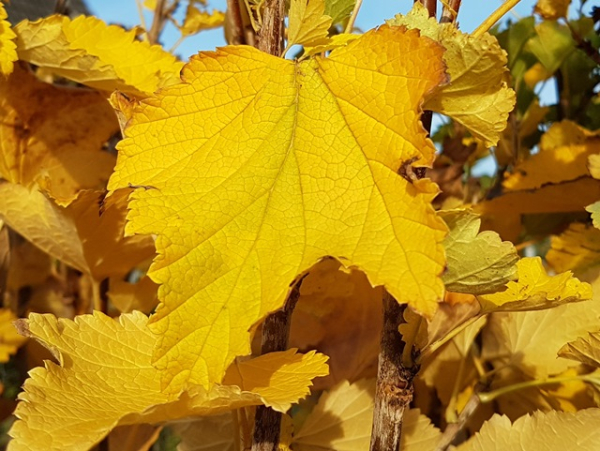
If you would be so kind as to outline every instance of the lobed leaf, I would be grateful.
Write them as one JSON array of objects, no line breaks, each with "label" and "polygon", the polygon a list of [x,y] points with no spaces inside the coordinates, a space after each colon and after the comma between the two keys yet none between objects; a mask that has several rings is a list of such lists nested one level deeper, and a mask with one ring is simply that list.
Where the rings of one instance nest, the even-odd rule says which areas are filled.
[{"label": "lobed leaf", "polygon": [[540,257],[522,259],[517,263],[518,273],[518,281],[508,282],[506,290],[498,293],[477,296],[482,312],[486,313],[494,311],[514,311],[547,309],[571,302],[585,301],[592,299],[592,290],[590,285],[575,278],[570,271],[554,276],[548,276]]},{"label": "lobed leaf", "polygon": [[73,20],[65,16],[55,15],[32,22],[25,19],[15,27],[17,38],[17,52],[20,59],[47,69],[55,74],[103,91],[111,91],[118,90],[142,97],[149,95],[161,87],[169,86],[179,82],[179,72],[184,64],[157,45],[152,46],[146,42],[136,40],[136,30],[126,31],[117,25],[107,25],[98,18],[81,16]]},{"label": "lobed leaf", "polygon": [[[151,354],[158,338],[147,328],[148,317],[138,312],[123,315],[116,321],[99,312],[89,315],[78,316],[75,320],[58,319],[51,315],[31,314],[29,320],[21,322],[20,327],[23,333],[36,339],[52,351],[59,364],[45,361],[45,368],[34,368],[21,393],[15,414],[19,419],[9,432],[13,438],[8,449],[12,451],[35,449],[60,450],[87,450],[102,439],[109,431],[118,425],[157,423],[189,417],[220,414],[240,407],[269,403],[275,408],[297,401],[298,387],[308,388],[313,377],[327,372],[323,355],[313,353],[303,356],[296,354],[296,350],[270,354],[239,364],[243,371],[241,382],[247,386],[252,386],[258,373],[264,385],[246,391],[237,386],[214,386],[210,392],[196,386],[167,393],[160,390],[160,372],[151,365]],[[295,368],[302,375],[289,379],[289,368]],[[291,391],[285,399],[286,386]],[[304,371],[307,366],[313,370]]]},{"label": "lobed leaf", "polygon": [[412,11],[405,16],[398,15],[387,24],[419,29],[421,34],[438,42],[445,47],[444,61],[447,65],[450,82],[425,101],[424,108],[449,116],[467,128],[471,134],[483,142],[486,147],[496,146],[507,123],[508,116],[515,104],[515,93],[507,85],[507,57],[495,38],[487,33],[479,37],[472,36],[461,32],[452,24],[439,24],[435,18],[430,18],[427,10],[420,2],[415,2]]},{"label": "lobed leaf", "polygon": [[498,291],[508,282],[515,279],[517,275],[517,262],[519,258],[516,250],[510,242],[502,241],[496,232],[490,231],[479,232],[481,221],[478,215],[466,210],[451,210],[438,213],[449,227],[450,231],[444,242],[447,260],[447,266],[442,278],[448,291],[475,294],[492,293]]},{"label": "lobed leaf", "polygon": [[420,38],[416,32],[384,26],[331,53],[330,57],[297,62],[276,58],[247,47],[229,47],[194,57],[183,71],[184,84],[164,89],[138,106],[121,143],[117,168],[108,184],[110,190],[133,185],[149,187],[133,192],[126,233],[156,234],[158,254],[149,274],[161,287],[158,292],[161,303],[149,326],[161,337],[154,363],[165,372],[165,385],[181,379],[207,386],[219,381],[234,356],[249,354],[250,328],[270,312],[281,307],[292,280],[325,256],[334,256],[344,264],[364,271],[373,286],[383,285],[401,303],[407,303],[428,317],[432,315],[442,294],[443,240],[447,228],[430,205],[438,188],[427,179],[412,181],[397,174],[401,165],[429,166],[435,153],[419,122],[421,97],[444,79],[441,46]]}]

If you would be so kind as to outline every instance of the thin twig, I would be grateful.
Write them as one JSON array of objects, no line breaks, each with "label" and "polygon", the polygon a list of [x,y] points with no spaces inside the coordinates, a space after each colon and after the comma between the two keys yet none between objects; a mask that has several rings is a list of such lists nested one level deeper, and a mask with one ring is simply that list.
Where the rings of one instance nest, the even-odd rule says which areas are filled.
[{"label": "thin twig", "polygon": [[150,29],[148,32],[148,40],[152,45],[157,43],[164,24],[164,12],[166,0],[157,0],[156,5],[154,12],[153,21]]},{"label": "thin twig", "polygon": [[[300,295],[300,287],[305,276],[296,282],[285,303],[283,308],[270,314],[265,320],[263,325],[262,336],[261,354],[287,350],[288,344],[292,314]],[[269,407],[261,405],[257,407],[255,417],[255,424],[252,447],[252,451],[277,451],[279,447],[281,420],[282,414]]]},{"label": "thin twig", "polygon": [[258,37],[258,49],[275,56],[280,56],[283,49],[283,28],[285,13],[284,9],[285,5],[285,0],[265,0],[265,4],[262,27],[259,32]]},{"label": "thin twig", "polygon": [[455,439],[458,434],[465,426],[468,421],[474,413],[481,402],[478,393],[481,388],[482,387],[478,385],[464,407],[455,423],[448,424],[441,437],[436,448],[436,451],[446,451]]},{"label": "thin twig", "polygon": [[413,398],[413,380],[418,370],[418,367],[407,368],[401,363],[405,345],[400,335],[398,328],[404,321],[403,313],[407,306],[406,304],[401,305],[390,295],[386,293],[383,300],[384,317],[380,351],[379,355],[377,380],[370,447],[370,451],[398,451],[400,447],[403,420],[404,414]]},{"label": "thin twig", "polygon": [[450,0],[447,2],[443,2],[442,16],[439,23],[455,23],[458,15],[461,4],[461,0]]},{"label": "thin twig", "polygon": [[518,4],[521,0],[506,0],[503,4],[488,17],[472,34],[472,36],[477,37],[481,36],[486,32],[500,20],[504,15]]},{"label": "thin twig", "polygon": [[429,13],[429,17],[436,17],[437,15],[437,0],[422,0],[422,2],[425,7],[428,11]]},{"label": "thin twig", "polygon": [[353,10],[347,24],[344,32],[347,33],[352,33],[356,19],[362,5],[362,0],[357,0],[355,3]]},{"label": "thin twig", "polygon": [[147,28],[143,9],[142,0],[136,0],[136,6],[137,6],[140,23],[142,27],[146,32],[147,34]]}]

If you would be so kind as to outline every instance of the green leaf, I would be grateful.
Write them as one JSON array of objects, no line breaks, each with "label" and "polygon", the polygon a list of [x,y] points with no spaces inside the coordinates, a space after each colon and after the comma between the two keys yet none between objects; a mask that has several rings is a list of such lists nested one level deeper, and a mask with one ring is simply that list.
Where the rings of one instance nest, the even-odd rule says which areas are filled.
[{"label": "green leaf", "polygon": [[478,215],[468,210],[453,210],[438,212],[451,230],[444,242],[447,258],[447,268],[442,278],[448,291],[476,294],[490,293],[501,290],[506,283],[516,278],[518,254],[511,242],[503,242],[497,233],[492,231],[479,232],[481,221]]},{"label": "green leaf", "polygon": [[357,0],[325,0],[325,14],[332,18],[332,24],[344,23],[351,13]]}]

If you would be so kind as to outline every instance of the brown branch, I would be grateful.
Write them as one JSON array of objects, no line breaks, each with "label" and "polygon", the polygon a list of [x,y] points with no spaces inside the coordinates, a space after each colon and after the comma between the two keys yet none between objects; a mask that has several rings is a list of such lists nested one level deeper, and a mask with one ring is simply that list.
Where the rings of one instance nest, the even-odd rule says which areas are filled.
[{"label": "brown branch", "polygon": [[227,7],[228,15],[230,19],[228,23],[230,25],[229,30],[230,36],[230,40],[229,44],[237,45],[241,45],[246,44],[246,40],[244,34],[244,26],[240,6],[238,0],[227,0]]},{"label": "brown branch", "polygon": [[444,4],[442,12],[442,16],[439,23],[455,23],[461,4],[461,0],[449,0],[448,3]]},{"label": "brown branch", "polygon": [[164,25],[165,19],[164,13],[166,0],[157,0],[156,5],[154,12],[153,21],[150,29],[147,34],[150,44],[156,44],[162,31]]},{"label": "brown branch", "polygon": [[390,295],[386,293],[383,300],[384,314],[384,320],[378,366],[378,371],[370,449],[370,451],[400,451],[400,445],[404,412],[408,409],[413,397],[413,379],[418,369],[417,367],[407,368],[403,366],[402,360],[405,344],[402,340],[398,328],[404,321],[403,313],[407,306],[401,305]]},{"label": "brown branch", "polygon": [[265,0],[265,5],[264,10],[262,27],[258,34],[258,49],[275,56],[280,56],[283,50],[283,29],[285,10],[284,12],[285,0]]},{"label": "brown branch", "polygon": [[[305,276],[295,283],[282,309],[272,313],[266,318],[263,325],[262,336],[261,354],[287,350],[288,344],[292,314],[300,295],[300,287]],[[255,425],[253,438],[252,451],[277,451],[279,447],[281,420],[282,414],[266,406],[258,406],[256,410],[255,419]]]},{"label": "brown branch", "polygon": [[437,0],[414,0],[414,4],[418,2],[424,5],[426,9],[427,9],[429,13],[429,17],[436,17],[437,13]]},{"label": "brown branch", "polygon": [[461,412],[456,423],[449,424],[444,431],[436,448],[436,451],[446,451],[455,439],[458,434],[465,426],[468,421],[474,413],[481,402],[479,395],[479,392],[482,386],[476,386],[474,391]]}]

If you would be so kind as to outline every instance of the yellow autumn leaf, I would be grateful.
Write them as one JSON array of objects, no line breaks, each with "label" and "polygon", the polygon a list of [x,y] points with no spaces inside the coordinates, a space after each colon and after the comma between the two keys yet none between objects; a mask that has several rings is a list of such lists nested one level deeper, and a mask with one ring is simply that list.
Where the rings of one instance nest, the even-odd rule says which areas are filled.
[{"label": "yellow autumn leaf", "polygon": [[510,419],[505,416],[495,415],[482,426],[481,430],[466,442],[455,448],[456,451],[499,451],[512,450],[535,451],[543,449],[545,451],[561,451],[577,449],[579,451],[596,451],[600,437],[600,429],[596,427],[600,419],[600,409],[592,408],[573,413],[552,411],[545,413],[539,411],[522,417],[511,423]]},{"label": "yellow autumn leaf", "polygon": [[14,62],[18,59],[15,41],[16,36],[7,19],[8,16],[3,3],[0,2],[0,72],[4,75],[8,75],[13,72]]},{"label": "yellow autumn leaf", "polygon": [[508,281],[516,279],[518,254],[511,242],[502,241],[496,232],[490,231],[479,232],[481,221],[478,215],[468,210],[447,210],[438,213],[449,227],[450,231],[444,242],[447,260],[447,266],[442,278],[447,289],[451,291],[475,294],[491,293],[500,290]]},{"label": "yellow autumn leaf", "polygon": [[118,90],[142,97],[149,95],[159,88],[179,83],[179,72],[184,64],[157,45],[152,45],[135,39],[135,30],[127,31],[117,25],[107,25],[98,18],[81,16],[73,20],[65,16],[55,15],[33,22],[26,20],[14,27],[17,35],[17,52],[20,59],[50,71],[55,74],[100,90],[109,91]]},{"label": "yellow autumn leaf", "polygon": [[409,28],[418,28],[421,34],[438,42],[446,48],[444,60],[448,67],[450,83],[444,86],[425,102],[424,108],[449,116],[467,128],[472,135],[484,142],[486,147],[495,146],[499,140],[503,131],[506,127],[508,116],[515,104],[515,93],[507,84],[508,71],[506,54],[497,42],[496,38],[486,33],[478,37],[462,33],[452,24],[439,24],[435,18],[430,18],[427,9],[419,2],[415,2],[412,11],[405,16],[398,15],[387,23],[391,25],[403,25]]},{"label": "yellow autumn leaf", "polygon": [[593,154],[595,155],[590,155],[588,158],[588,169],[591,176],[596,179],[600,179],[600,154]]},{"label": "yellow autumn leaf", "polygon": [[115,165],[115,157],[102,149],[103,144],[119,130],[111,107],[100,94],[87,90],[54,86],[40,81],[31,73],[17,67],[9,77],[0,79],[0,107],[3,113],[3,119],[0,123],[0,155],[0,175],[8,181],[30,187],[36,183],[45,184],[53,196],[68,203],[81,189],[95,189],[104,187]]},{"label": "yellow autumn leaf", "polygon": [[[342,382],[321,396],[317,405],[294,436],[292,443],[293,449],[299,451],[363,451],[369,449],[373,415],[373,402],[375,387],[374,380],[363,380],[353,384]],[[412,409],[405,412],[402,427],[401,450],[406,451],[433,451],[441,436],[440,431],[431,424],[430,420],[417,409]]]},{"label": "yellow autumn leaf", "polygon": [[600,232],[597,228],[578,223],[572,223],[564,232],[557,236],[551,236],[551,246],[546,256],[547,261],[555,271],[562,272],[571,270],[578,274],[584,272],[591,267],[600,265]]},{"label": "yellow autumn leaf", "polygon": [[54,257],[100,281],[109,276],[123,276],[137,264],[153,256],[154,247],[152,238],[147,236],[123,237],[123,231],[127,206],[128,189],[121,191],[105,201],[102,215],[99,204],[104,193],[96,191],[81,191],[76,200],[66,207],[59,207],[54,201],[35,189],[31,190],[20,185],[4,183],[0,185],[0,215],[9,226],[38,247]]},{"label": "yellow autumn leaf", "polygon": [[[158,255],[148,275],[159,284],[160,304],[149,326],[162,338],[154,356],[157,367],[165,370],[165,384],[175,377],[206,386],[221,380],[225,369],[235,356],[249,354],[249,329],[269,312],[280,308],[294,278],[326,256],[333,256],[346,265],[364,271],[373,286],[383,285],[398,300],[431,317],[444,291],[439,275],[445,262],[442,242],[447,228],[430,205],[439,189],[427,179],[410,181],[397,174],[402,163],[429,167],[435,150],[419,122],[421,97],[444,78],[441,46],[419,37],[418,32],[384,26],[331,53],[329,57],[297,62],[276,58],[249,47],[229,47],[194,57],[183,71],[184,84],[164,89],[136,109],[120,148],[118,166],[109,183],[110,190],[131,186],[146,186],[132,193],[126,233],[156,234]],[[178,133],[167,132],[167,127],[176,127]]]},{"label": "yellow autumn leaf", "polygon": [[479,295],[477,298],[481,305],[482,312],[536,310],[554,307],[566,303],[583,301],[592,299],[592,290],[590,285],[575,278],[570,271],[553,276],[548,276],[540,257],[522,258],[517,264],[518,270],[518,281],[508,282],[506,291],[484,295]]},{"label": "yellow autumn leaf", "polygon": [[533,11],[546,20],[556,20],[560,18],[567,18],[568,10],[571,0],[538,0]]},{"label": "yellow autumn leaf", "polygon": [[504,180],[503,185],[506,189],[511,191],[536,189],[549,184],[557,184],[562,182],[575,180],[581,177],[590,176],[588,168],[588,158],[592,155],[600,153],[600,136],[586,136],[586,130],[573,131],[573,123],[567,122],[554,123],[541,140],[539,152],[533,155],[523,162],[515,166],[513,173]]},{"label": "yellow autumn leaf", "polygon": [[[148,317],[138,312],[123,315],[116,321],[99,312],[89,315],[78,316],[75,320],[58,319],[51,315],[31,314],[29,320],[21,322],[20,327],[23,333],[36,339],[53,352],[58,363],[45,362],[45,368],[35,368],[29,373],[30,377],[25,383],[15,414],[19,420],[15,422],[10,432],[13,438],[8,449],[14,451],[36,449],[57,450],[87,450],[118,425],[157,423],[189,417],[220,414],[240,407],[262,404],[273,401],[275,405],[283,400],[282,393],[276,393],[272,400],[268,391],[269,379],[263,380],[267,385],[260,388],[261,393],[243,390],[236,386],[215,386],[208,392],[197,385],[183,392],[183,385],[170,394],[160,390],[160,372],[151,365],[151,354],[158,338],[147,327]],[[252,378],[256,369],[261,374],[264,370],[260,362],[267,357],[272,379],[280,384],[278,388],[283,391],[287,385],[291,392],[298,393],[297,386],[308,387],[314,375],[307,372],[300,377],[289,380],[289,368],[304,369],[303,365],[298,366],[299,359],[321,374],[326,367],[314,364],[315,359],[322,362],[325,356],[315,354],[299,356],[293,349],[285,352],[270,354],[242,363],[248,376]],[[287,402],[296,402],[295,394],[290,394]]]},{"label": "yellow autumn leaf", "polygon": [[491,200],[482,202],[474,207],[474,211],[484,215],[496,215],[501,218],[511,214],[524,214],[570,212],[582,212],[585,207],[600,199],[600,182],[590,177],[582,177],[575,179],[554,184],[550,183],[537,189],[510,190]]},{"label": "yellow autumn leaf", "polygon": [[11,355],[15,354],[20,347],[24,344],[27,339],[18,334],[16,329],[13,323],[17,318],[10,309],[2,308],[0,310],[0,363],[7,363]]},{"label": "yellow autumn leaf", "polygon": [[599,201],[589,205],[585,208],[591,215],[591,219],[592,217],[594,227],[595,227],[600,230],[600,201]]},{"label": "yellow autumn leaf", "polygon": [[201,11],[191,4],[189,4],[186,11],[186,15],[182,26],[180,30],[183,36],[187,36],[199,33],[201,31],[221,27],[225,21],[225,13],[215,10],[211,13],[205,11]]},{"label": "yellow autumn leaf", "polygon": [[156,7],[157,0],[144,0],[143,2],[143,6],[148,9],[152,11],[154,11]]},{"label": "yellow autumn leaf", "polygon": [[592,367],[600,367],[600,332],[593,332],[581,337],[574,341],[568,343],[559,350],[559,356],[575,360]]},{"label": "yellow autumn leaf", "polygon": [[483,332],[483,340],[482,357],[492,362],[495,367],[508,367],[531,379],[541,379],[562,373],[578,365],[575,361],[556,356],[560,349],[567,343],[573,341],[586,334],[597,330],[600,323],[600,303],[597,299],[584,302],[572,303],[550,309],[535,311],[496,313],[490,316],[488,324]]},{"label": "yellow autumn leaf", "polygon": [[291,0],[289,12],[289,26],[287,32],[287,45],[286,50],[295,45],[304,45],[313,47],[319,45],[327,44],[329,40],[328,35],[329,28],[332,26],[332,18],[325,14],[325,0]]},{"label": "yellow autumn leaf", "polygon": [[281,412],[286,412],[296,400],[304,398],[310,393],[309,386],[299,384],[294,386],[288,382],[297,378],[301,380],[310,380],[316,377],[328,375],[327,356],[311,351],[303,355],[298,353],[283,366],[281,364],[281,353],[272,353],[261,356],[260,360],[237,362],[231,365],[223,380],[223,385],[234,385],[239,387],[243,390],[256,393],[263,397],[267,406]]},{"label": "yellow autumn leaf", "polygon": [[349,43],[359,38],[361,35],[346,33],[341,33],[331,37],[327,43],[319,45],[313,47],[309,46],[305,46],[304,51],[304,55],[311,56],[330,51],[345,46]]}]

